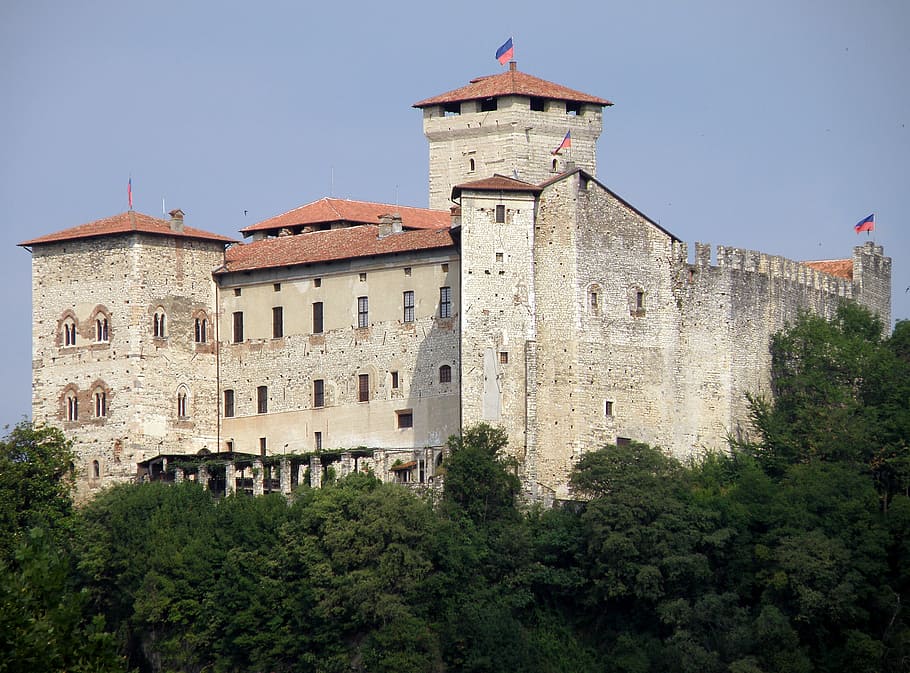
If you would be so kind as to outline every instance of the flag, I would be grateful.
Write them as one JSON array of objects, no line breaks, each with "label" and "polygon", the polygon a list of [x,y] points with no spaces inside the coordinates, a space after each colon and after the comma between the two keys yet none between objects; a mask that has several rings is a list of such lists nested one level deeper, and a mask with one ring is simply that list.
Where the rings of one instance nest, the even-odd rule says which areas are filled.
[{"label": "flag", "polygon": [[496,54],[496,58],[502,66],[504,65],[514,57],[514,50],[512,38],[510,37],[502,46],[497,49]]},{"label": "flag", "polygon": [[563,149],[571,147],[571,140],[570,131],[568,131],[560,144],[556,149],[552,151],[552,154],[555,155],[559,153]]},{"label": "flag", "polygon": [[132,192],[131,185],[131,175],[128,182],[128,195],[129,209],[132,210],[133,206]]},{"label": "flag", "polygon": [[873,231],[875,227],[874,226],[874,213],[868,216],[856,224],[854,228],[855,228],[856,233],[860,233],[864,231]]}]

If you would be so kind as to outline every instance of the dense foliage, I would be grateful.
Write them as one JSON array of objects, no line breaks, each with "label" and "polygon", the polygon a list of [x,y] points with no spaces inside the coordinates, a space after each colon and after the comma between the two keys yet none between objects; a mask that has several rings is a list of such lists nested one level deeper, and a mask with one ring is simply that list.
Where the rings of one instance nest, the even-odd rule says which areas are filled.
[{"label": "dense foliage", "polygon": [[910,498],[907,493],[910,402],[910,323],[900,323],[888,340],[870,315],[846,306],[831,323],[806,315],[773,342],[773,400],[752,400],[759,441],[686,465],[646,445],[609,446],[584,454],[571,479],[580,500],[547,510],[521,508],[515,466],[503,456],[507,437],[501,429],[477,425],[451,441],[443,495],[433,499],[360,473],[317,489],[302,489],[289,501],[277,495],[216,499],[193,483],[115,487],[73,514],[67,492],[68,448],[60,435],[22,425],[0,447],[0,517],[7,542],[0,568],[0,639],[12,657],[0,661],[0,670],[247,672],[414,671],[792,673],[910,671]]}]

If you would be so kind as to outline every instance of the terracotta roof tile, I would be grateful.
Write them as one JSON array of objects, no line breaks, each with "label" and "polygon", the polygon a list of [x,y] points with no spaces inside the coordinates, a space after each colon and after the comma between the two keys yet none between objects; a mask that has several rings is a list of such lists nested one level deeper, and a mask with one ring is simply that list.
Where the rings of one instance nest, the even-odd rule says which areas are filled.
[{"label": "terracotta roof tile", "polygon": [[832,260],[810,261],[803,262],[805,265],[833,276],[853,280],[853,261],[850,259],[841,259],[839,260]]},{"label": "terracotta roof tile", "polygon": [[77,226],[20,243],[19,246],[30,246],[63,241],[98,237],[131,232],[138,232],[175,237],[207,240],[227,243],[234,242],[234,239],[186,226],[179,232],[172,231],[170,221],[158,219],[135,211],[128,211],[110,217]]},{"label": "terracotta roof tile", "polygon": [[337,222],[346,222],[356,224],[377,224],[381,215],[395,213],[401,214],[402,226],[407,229],[447,229],[450,225],[450,213],[445,211],[377,203],[329,198],[323,198],[282,214],[252,225],[241,230],[245,235],[253,232]]},{"label": "terracotta roof tile", "polygon": [[519,95],[552,99],[581,103],[589,103],[602,106],[609,106],[613,104],[608,100],[580,92],[561,85],[550,82],[519,71],[511,69],[499,74],[475,78],[466,86],[415,103],[412,107],[421,108],[436,105],[510,95]]},{"label": "terracotta roof tile", "polygon": [[492,177],[486,178],[457,185],[453,187],[452,194],[452,198],[458,198],[463,190],[488,191],[502,191],[540,193],[542,188],[534,184],[498,174],[494,174]]},{"label": "terracotta roof tile", "polygon": [[454,244],[449,228],[405,231],[392,234],[380,239],[378,225],[359,225],[351,227],[263,239],[255,242],[233,246],[227,249],[225,266],[215,273],[222,273],[289,266],[448,247]]}]

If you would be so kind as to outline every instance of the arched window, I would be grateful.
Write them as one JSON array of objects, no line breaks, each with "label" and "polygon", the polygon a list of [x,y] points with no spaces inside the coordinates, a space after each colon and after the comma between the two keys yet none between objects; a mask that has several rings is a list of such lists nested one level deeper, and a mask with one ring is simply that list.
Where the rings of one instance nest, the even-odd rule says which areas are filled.
[{"label": "arched window", "polygon": [[475,159],[470,157],[469,162],[469,171],[474,173],[475,169]]},{"label": "arched window", "polygon": [[98,314],[96,318],[96,328],[95,337],[97,342],[109,342],[109,327],[108,318],[102,314]]},{"label": "arched window", "polygon": [[95,412],[95,418],[102,418],[107,416],[107,405],[106,392],[101,389],[96,389],[94,394]]},{"label": "arched window", "polygon": [[195,317],[194,332],[194,339],[195,343],[203,344],[207,342],[207,320],[205,316]]},{"label": "arched window", "polygon": [[163,308],[159,307],[155,311],[153,318],[153,336],[156,338],[164,338],[167,336],[166,325],[166,315]]},{"label": "arched window", "polygon": [[558,170],[558,161],[556,158],[552,159],[552,171],[555,172]]},{"label": "arched window", "polygon": [[451,367],[448,365],[443,365],[439,367],[439,383],[450,383],[452,379]]},{"label": "arched window", "polygon": [[188,418],[188,390],[184,387],[178,388],[177,397],[177,416],[180,418]]},{"label": "arched window", "polygon": [[61,325],[62,329],[62,345],[65,347],[72,347],[76,345],[76,320],[71,316],[67,316],[63,321]]},{"label": "arched window", "polygon": [[100,462],[97,460],[92,460],[92,477],[95,479],[99,479],[101,475],[100,474]]},{"label": "arched window", "polygon": [[72,391],[67,393],[66,398],[66,421],[78,421],[78,400],[75,393]]}]

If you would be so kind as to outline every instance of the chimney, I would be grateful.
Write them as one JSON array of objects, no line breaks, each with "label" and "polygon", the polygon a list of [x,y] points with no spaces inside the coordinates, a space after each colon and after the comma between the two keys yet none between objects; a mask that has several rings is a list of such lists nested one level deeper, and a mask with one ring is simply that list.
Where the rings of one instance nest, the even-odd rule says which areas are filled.
[{"label": "chimney", "polygon": [[513,72],[517,70],[517,61],[513,60],[509,62],[509,70]]},{"label": "chimney", "polygon": [[178,208],[169,212],[171,217],[170,224],[171,231],[182,234],[184,226],[184,212]]},{"label": "chimney", "polygon": [[398,212],[391,214],[384,214],[380,216],[379,231],[379,238],[381,239],[393,234],[402,232],[402,223],[401,216]]},{"label": "chimney", "polygon": [[461,226],[461,205],[455,205],[450,208],[450,212],[451,220],[450,227],[453,228]]}]

